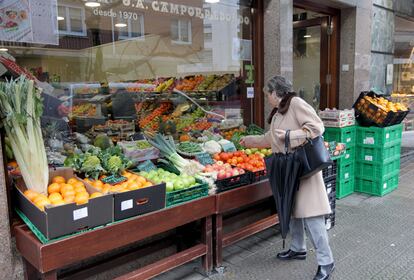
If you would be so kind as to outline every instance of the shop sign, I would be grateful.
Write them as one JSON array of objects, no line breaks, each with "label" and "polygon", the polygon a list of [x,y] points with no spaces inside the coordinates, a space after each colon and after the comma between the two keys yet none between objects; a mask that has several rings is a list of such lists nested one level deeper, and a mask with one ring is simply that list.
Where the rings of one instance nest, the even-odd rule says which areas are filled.
[{"label": "shop sign", "polygon": [[110,16],[115,18],[119,16],[125,19],[133,19],[135,9],[138,12],[147,11],[151,11],[170,15],[192,17],[202,19],[218,21],[235,22],[242,24],[249,25],[251,19],[247,16],[244,17],[237,14],[236,12],[231,14],[220,11],[216,11],[201,7],[196,7],[188,5],[166,2],[168,1],[156,1],[134,0],[122,0],[122,6],[129,9],[124,11],[119,11],[119,14],[112,10],[102,10],[101,8],[97,8],[93,11],[94,15],[105,16]]}]

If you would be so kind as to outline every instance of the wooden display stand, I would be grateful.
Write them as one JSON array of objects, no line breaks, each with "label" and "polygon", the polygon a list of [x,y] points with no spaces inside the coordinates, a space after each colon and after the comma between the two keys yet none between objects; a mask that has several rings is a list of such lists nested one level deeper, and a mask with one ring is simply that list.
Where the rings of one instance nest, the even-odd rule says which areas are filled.
[{"label": "wooden display stand", "polygon": [[219,269],[222,265],[222,256],[223,248],[228,246],[277,224],[278,224],[278,218],[276,214],[273,214],[265,218],[226,234],[223,233],[223,215],[228,212],[253,204],[266,199],[272,197],[272,193],[268,179],[259,182],[229,191],[217,194],[216,197],[216,206],[217,210],[214,219],[214,266]]},{"label": "wooden display stand", "polygon": [[[216,196],[210,196],[173,207],[165,209],[91,231],[46,244],[41,244],[25,224],[15,227],[15,233],[17,248],[23,257],[25,268],[25,279],[57,279],[57,270],[67,267],[101,254],[107,253],[115,249],[130,245],[144,239],[198,220],[202,220],[201,243],[132,272],[126,274],[118,278],[123,280],[130,279],[148,279],[191,261],[202,256],[202,266],[207,275],[212,269],[212,248],[213,244],[212,229],[212,217],[215,212]],[[96,269],[95,273],[100,270]]]}]

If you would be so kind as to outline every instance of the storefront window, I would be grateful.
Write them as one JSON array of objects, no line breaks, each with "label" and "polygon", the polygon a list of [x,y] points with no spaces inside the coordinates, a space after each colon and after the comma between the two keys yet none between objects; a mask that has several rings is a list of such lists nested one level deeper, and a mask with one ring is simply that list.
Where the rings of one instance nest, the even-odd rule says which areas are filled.
[{"label": "storefront window", "polygon": [[[80,133],[89,138],[85,143],[92,144],[98,133],[107,133],[115,142],[127,140],[135,134],[148,131],[168,133],[177,138],[188,132],[194,123],[219,123],[223,120],[197,110],[199,106],[205,111],[228,117],[234,127],[251,122],[252,102],[246,98],[246,65],[252,65],[252,19],[254,12],[249,3],[244,5],[235,0],[227,0],[212,4],[201,1],[153,1],[103,0],[89,1],[47,0],[43,1],[33,0],[48,12],[40,19],[36,19],[29,5],[25,9],[33,17],[16,21],[17,27],[9,32],[25,32],[25,36],[6,36],[0,31],[1,47],[8,50],[0,54],[10,59],[19,67],[29,70],[44,89],[44,100],[45,108],[42,122],[45,128],[45,139],[56,137],[63,143],[78,140],[65,136]],[[2,80],[17,76],[9,67],[0,67]],[[127,131],[111,130],[111,122],[129,124],[131,129]],[[198,105],[182,95],[174,93],[172,89],[178,89],[190,96]],[[169,130],[160,126],[163,121],[173,125],[174,129]],[[162,108],[160,116],[151,115],[156,108]],[[181,104],[186,104],[178,114],[173,114]],[[12,8],[20,9],[16,3]],[[197,111],[201,116],[194,117]]]},{"label": "storefront window", "polygon": [[[413,45],[414,43],[413,39],[414,22],[400,17],[396,17],[395,24],[395,51],[393,70],[393,92],[392,97],[394,101],[401,102],[407,105],[412,109],[414,106],[414,68],[413,64],[414,60],[414,49]],[[411,112],[404,121],[405,130],[414,130],[414,116]]]}]

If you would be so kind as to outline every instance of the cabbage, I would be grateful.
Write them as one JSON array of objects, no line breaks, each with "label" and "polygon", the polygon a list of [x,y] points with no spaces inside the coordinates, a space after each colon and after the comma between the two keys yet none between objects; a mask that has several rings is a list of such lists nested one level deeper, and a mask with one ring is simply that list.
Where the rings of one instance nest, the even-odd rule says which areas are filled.
[{"label": "cabbage", "polygon": [[220,153],[221,151],[221,145],[217,142],[213,140],[212,140],[210,141],[209,141],[204,144],[204,148],[209,154],[213,154]]}]

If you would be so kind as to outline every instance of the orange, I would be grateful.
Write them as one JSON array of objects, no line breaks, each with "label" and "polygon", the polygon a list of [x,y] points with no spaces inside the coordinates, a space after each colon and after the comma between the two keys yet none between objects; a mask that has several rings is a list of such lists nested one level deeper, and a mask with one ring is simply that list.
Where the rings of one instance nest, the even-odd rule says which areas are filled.
[{"label": "orange", "polygon": [[61,194],[59,193],[53,193],[49,195],[49,199],[52,203],[57,200],[63,200],[63,198]]},{"label": "orange", "polygon": [[72,189],[73,190],[67,189],[69,190],[62,191],[62,193],[63,197],[74,196],[76,195],[75,191]]},{"label": "orange", "polygon": [[29,200],[33,201],[35,198],[36,197],[40,194],[35,191],[31,190],[26,190],[25,192],[24,190],[24,194]]},{"label": "orange", "polygon": [[131,191],[129,189],[125,188],[122,189],[118,192],[121,193]]},{"label": "orange", "polygon": [[62,199],[58,200],[51,201],[51,204],[54,206],[64,205],[65,203],[66,202]]},{"label": "orange", "polygon": [[90,196],[86,193],[79,193],[75,196],[75,200],[74,201],[77,205],[84,204],[88,203],[89,197]]},{"label": "orange", "polygon": [[62,184],[60,191],[63,195],[65,191],[66,192],[70,190],[73,191],[74,191],[74,187],[72,185],[66,184]]},{"label": "orange", "polygon": [[52,183],[65,183],[66,181],[64,177],[60,176],[56,176],[52,179]]},{"label": "orange", "polygon": [[144,183],[143,187],[150,187],[154,185],[150,182],[145,182],[147,183]]},{"label": "orange", "polygon": [[96,193],[92,193],[90,197],[90,199],[93,199],[94,198],[103,196],[103,194],[99,192],[94,192]]},{"label": "orange", "polygon": [[74,189],[75,192],[77,193],[82,192],[86,192],[86,188],[83,186],[76,186]]},{"label": "orange", "polygon": [[70,178],[67,182],[67,184],[75,185],[73,184],[79,181],[75,178]]},{"label": "orange", "polygon": [[129,188],[127,189],[132,190],[136,190],[142,187],[142,184],[139,182],[135,182],[127,187]]},{"label": "orange", "polygon": [[61,186],[57,183],[53,183],[49,185],[48,188],[48,192],[49,194],[53,193],[57,193],[61,191],[60,190]]},{"label": "orange", "polygon": [[42,194],[40,194],[33,199],[33,203],[36,203],[37,201],[44,200],[48,200],[48,197]]},{"label": "orange", "polygon": [[110,190],[112,186],[109,184],[105,184],[102,189],[102,192],[105,194],[107,194]]},{"label": "orange", "polygon": [[118,192],[124,188],[120,185],[118,183],[117,185],[111,186],[109,190],[111,192]]},{"label": "orange", "polygon": [[133,174],[132,174],[129,179],[130,180],[135,180],[133,181],[137,180],[138,176],[139,175]]},{"label": "orange", "polygon": [[85,184],[84,183],[80,181],[77,181],[73,183],[72,186],[76,189],[78,187],[85,187]]},{"label": "orange", "polygon": [[65,196],[67,197],[63,197],[65,198],[63,199],[65,203],[73,203],[75,199],[75,196]]},{"label": "orange", "polygon": [[93,182],[92,185],[93,187],[98,188],[102,188],[103,184],[103,182],[99,180],[97,180]]},{"label": "orange", "polygon": [[137,179],[137,181],[141,183],[141,184],[145,184],[147,181],[144,177],[140,176],[138,176]]},{"label": "orange", "polygon": [[51,204],[49,200],[46,198],[47,199],[42,199],[35,202],[34,204],[42,211],[44,211],[44,206]]}]

